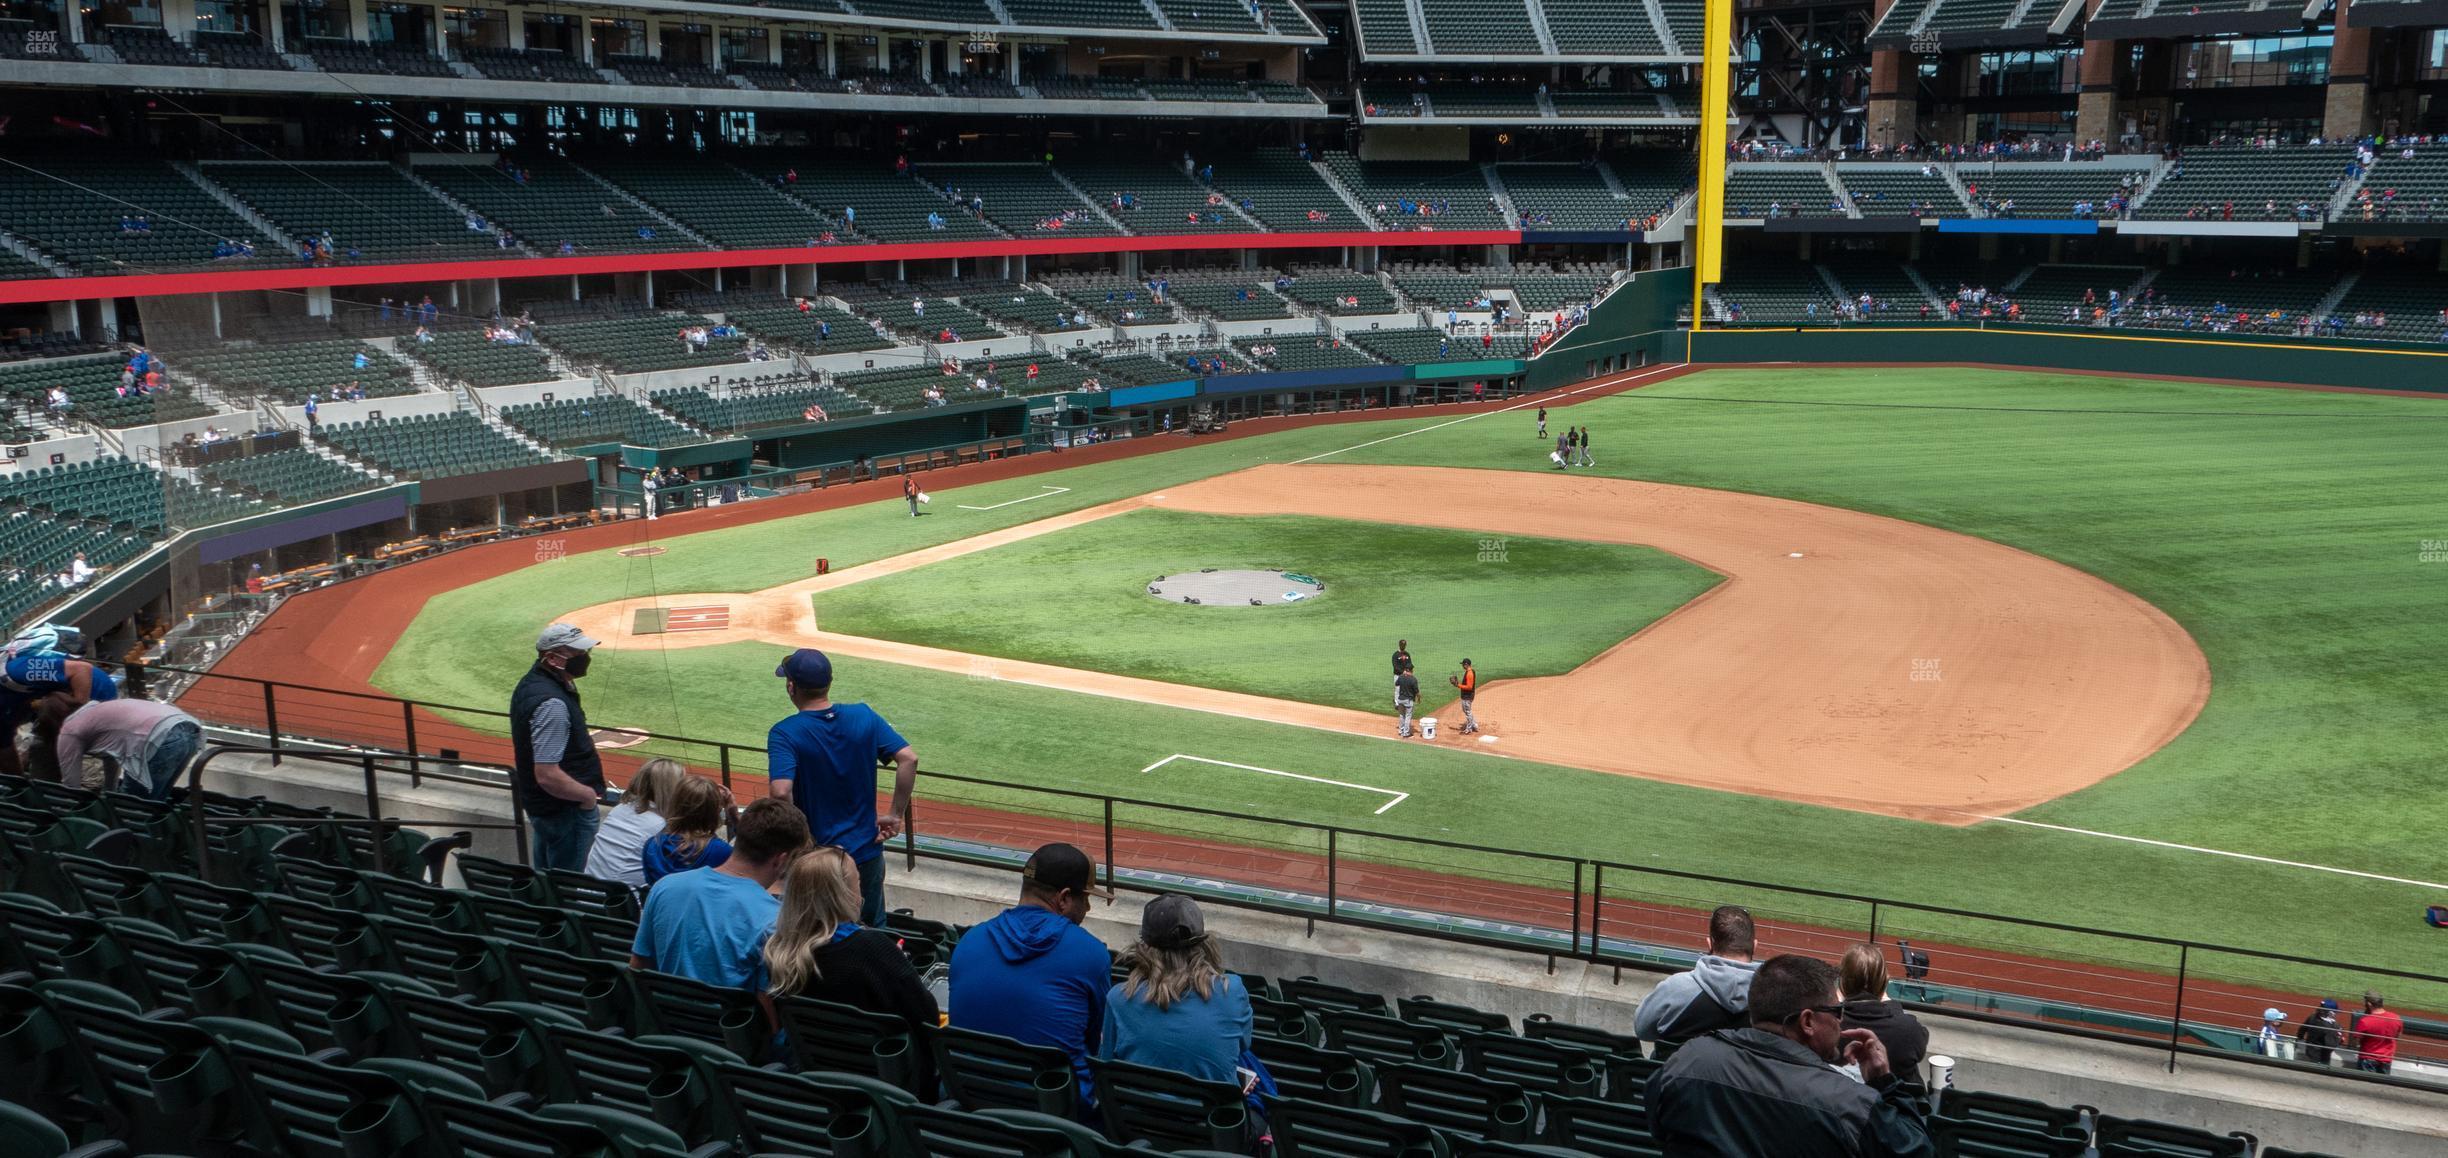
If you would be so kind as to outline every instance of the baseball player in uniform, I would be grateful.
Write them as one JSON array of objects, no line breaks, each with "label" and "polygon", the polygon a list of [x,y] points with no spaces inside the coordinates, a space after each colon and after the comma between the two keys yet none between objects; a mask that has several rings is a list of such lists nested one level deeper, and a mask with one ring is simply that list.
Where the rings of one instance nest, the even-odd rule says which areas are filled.
[{"label": "baseball player in uniform", "polygon": [[1538,437],[1543,441],[1547,436],[1547,425],[1548,415],[1545,407],[1541,406],[1537,411]]},{"label": "baseball player in uniform", "polygon": [[1478,680],[1471,661],[1464,657],[1461,661],[1462,670],[1459,676],[1449,676],[1449,683],[1456,688],[1459,694],[1459,704],[1464,714],[1465,722],[1460,731],[1463,735],[1478,732],[1473,707]]},{"label": "baseball player in uniform", "polygon": [[1594,466],[1594,458],[1591,453],[1590,446],[1590,435],[1585,425],[1578,431],[1579,463],[1583,466]]},{"label": "baseball player in uniform", "polygon": [[1397,675],[1395,683],[1395,705],[1399,712],[1398,729],[1398,738],[1410,738],[1412,734],[1412,719],[1418,696],[1418,681],[1412,670],[1406,665]]},{"label": "baseball player in uniform", "polygon": [[1402,673],[1412,667],[1412,660],[1407,648],[1407,640],[1398,640],[1397,647],[1392,656],[1392,673],[1398,680]]}]

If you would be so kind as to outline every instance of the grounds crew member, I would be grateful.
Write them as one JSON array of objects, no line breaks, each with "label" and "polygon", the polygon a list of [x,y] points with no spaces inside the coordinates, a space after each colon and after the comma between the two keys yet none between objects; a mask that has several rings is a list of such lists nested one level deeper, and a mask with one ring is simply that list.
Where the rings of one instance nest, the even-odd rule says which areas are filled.
[{"label": "grounds crew member", "polygon": [[586,674],[598,641],[567,623],[555,623],[538,635],[536,662],[513,689],[510,708],[514,763],[511,782],[531,827],[530,863],[537,868],[582,872],[598,825],[597,807],[604,788],[601,763],[574,682]]},{"label": "grounds crew member", "polygon": [[1458,690],[1460,706],[1464,714],[1466,724],[1459,730],[1463,734],[1475,733],[1479,731],[1476,725],[1473,704],[1478,685],[1478,678],[1470,660],[1466,657],[1461,660],[1462,671],[1459,676],[1449,677],[1449,683]]}]

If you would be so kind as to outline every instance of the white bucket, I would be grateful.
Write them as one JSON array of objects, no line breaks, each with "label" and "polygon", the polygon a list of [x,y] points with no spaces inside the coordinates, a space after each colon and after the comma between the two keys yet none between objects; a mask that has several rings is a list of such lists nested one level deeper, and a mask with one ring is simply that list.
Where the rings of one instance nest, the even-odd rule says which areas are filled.
[{"label": "white bucket", "polygon": [[1419,721],[1424,739],[1431,740],[1436,739],[1437,721],[1434,717],[1421,717]]}]

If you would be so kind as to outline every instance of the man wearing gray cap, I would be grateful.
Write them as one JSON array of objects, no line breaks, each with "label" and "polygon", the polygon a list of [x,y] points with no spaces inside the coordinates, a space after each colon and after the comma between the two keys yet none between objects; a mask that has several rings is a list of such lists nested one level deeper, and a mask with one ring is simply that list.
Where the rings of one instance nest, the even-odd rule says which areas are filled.
[{"label": "man wearing gray cap", "polygon": [[532,829],[528,860],[535,868],[582,872],[597,826],[597,807],[604,785],[601,766],[574,682],[586,674],[597,641],[570,624],[555,623],[538,635],[536,662],[512,691],[510,710],[514,763],[511,783]]}]

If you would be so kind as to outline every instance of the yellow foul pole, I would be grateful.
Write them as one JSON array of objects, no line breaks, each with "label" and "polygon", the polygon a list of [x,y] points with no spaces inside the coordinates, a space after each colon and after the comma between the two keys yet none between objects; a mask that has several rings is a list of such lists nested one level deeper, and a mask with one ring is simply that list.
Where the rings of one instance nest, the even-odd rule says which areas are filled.
[{"label": "yellow foul pole", "polygon": [[1698,187],[1692,233],[1695,264],[1692,306],[1692,329],[1698,329],[1704,316],[1704,288],[1721,280],[1728,119],[1731,113],[1731,70],[1733,0],[1705,0],[1702,48],[1702,75],[1698,153]]}]

